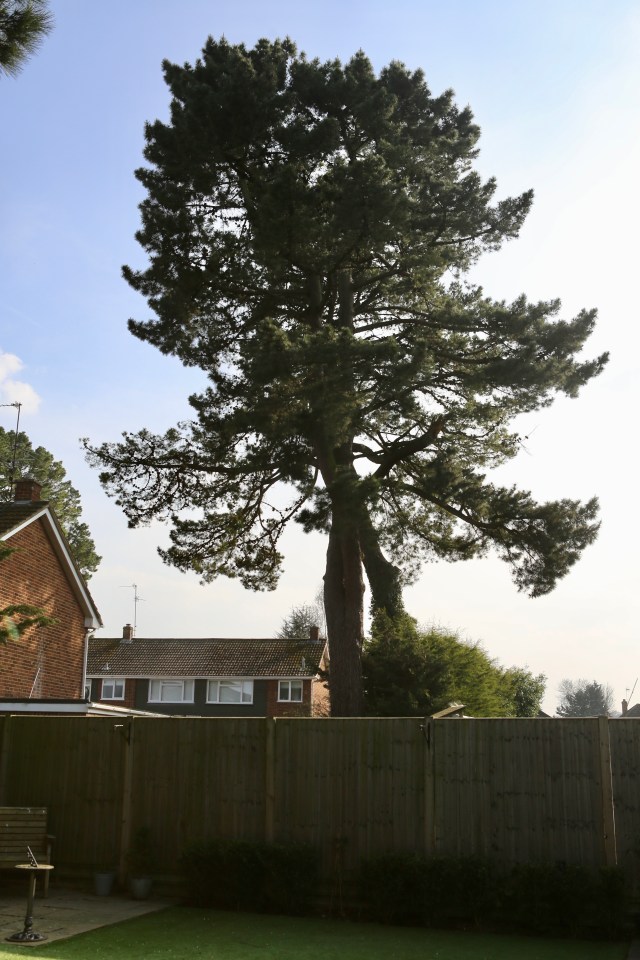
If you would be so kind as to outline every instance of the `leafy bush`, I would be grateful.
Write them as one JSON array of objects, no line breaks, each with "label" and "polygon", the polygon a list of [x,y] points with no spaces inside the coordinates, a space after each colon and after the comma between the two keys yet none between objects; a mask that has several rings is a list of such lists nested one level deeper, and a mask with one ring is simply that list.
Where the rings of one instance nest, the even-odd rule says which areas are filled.
[{"label": "leafy bush", "polygon": [[495,870],[489,862],[478,858],[426,858],[411,854],[390,854],[363,862],[360,874],[360,892],[368,915],[391,924],[407,924],[449,925],[453,923],[476,923],[494,911],[496,888]]},{"label": "leafy bush", "polygon": [[197,905],[230,909],[292,913],[302,913],[307,910],[315,889],[318,869],[318,858],[314,848],[297,844],[272,844],[242,840],[210,839],[193,844],[183,853],[182,864],[188,881],[190,900]]},{"label": "leafy bush", "polygon": [[426,858],[411,854],[404,855],[392,854],[363,862],[360,874],[360,894],[368,917],[392,924],[421,924],[437,926],[462,926],[473,925],[542,935],[620,937],[629,931],[629,896],[623,874],[619,869],[591,870],[585,867],[560,864],[535,864],[519,865],[505,875],[491,861],[480,858]]},{"label": "leafy bush", "polygon": [[389,854],[363,862],[360,872],[360,889],[366,912],[370,917],[391,924],[408,924],[421,922],[423,918],[425,890],[425,860],[413,854]]}]

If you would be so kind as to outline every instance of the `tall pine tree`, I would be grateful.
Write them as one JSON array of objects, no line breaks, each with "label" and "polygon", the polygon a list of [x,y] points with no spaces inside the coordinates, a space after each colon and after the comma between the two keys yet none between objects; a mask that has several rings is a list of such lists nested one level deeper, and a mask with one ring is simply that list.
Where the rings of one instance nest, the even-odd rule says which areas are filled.
[{"label": "tall pine tree", "polygon": [[583,311],[574,320],[558,320],[559,303],[494,302],[462,278],[480,254],[516,236],[531,205],[532,194],[494,202],[495,180],[483,181],[473,169],[479,132],[468,109],[458,110],[451,92],[432,97],[422,73],[393,62],[377,76],[362,52],[347,63],[308,61],[290,41],[261,41],[252,49],[209,39],[195,65],[163,64],[172,99],[170,120],[146,126],[146,166],[136,173],[147,192],[138,239],[150,258],[145,270],[124,269],[126,280],[146,298],[156,317],[128,323],[132,334],[206,372],[210,386],[190,400],[195,417],[159,436],[144,430],[91,450],[107,491],[119,501],[133,526],[161,516],[170,520],[172,545],[161,553],[168,562],[210,581],[222,573],[254,589],[274,588],[282,564],[278,538],[291,519],[329,536],[324,582],[334,715],[356,715],[361,709],[364,571],[370,584],[373,607],[394,616],[402,613],[402,584],[425,556],[464,560],[494,548],[511,566],[517,587],[537,596],[551,590],[597,534],[597,503],[566,500],[539,504],[525,491],[493,485],[485,472],[516,455],[519,439],[509,425],[516,415],[547,406],[557,392],[572,396],[601,369],[607,357],[582,362],[576,359],[594,325],[594,311]]}]

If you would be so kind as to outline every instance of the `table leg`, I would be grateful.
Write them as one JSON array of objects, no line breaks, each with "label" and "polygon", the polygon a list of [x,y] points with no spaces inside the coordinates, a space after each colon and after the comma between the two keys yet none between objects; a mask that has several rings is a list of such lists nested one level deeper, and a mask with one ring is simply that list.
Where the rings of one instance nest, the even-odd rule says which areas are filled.
[{"label": "table leg", "polygon": [[29,871],[28,887],[27,906],[24,926],[23,930],[5,939],[11,942],[37,942],[47,940],[46,936],[40,934],[33,930],[33,905],[35,893],[37,871]]}]

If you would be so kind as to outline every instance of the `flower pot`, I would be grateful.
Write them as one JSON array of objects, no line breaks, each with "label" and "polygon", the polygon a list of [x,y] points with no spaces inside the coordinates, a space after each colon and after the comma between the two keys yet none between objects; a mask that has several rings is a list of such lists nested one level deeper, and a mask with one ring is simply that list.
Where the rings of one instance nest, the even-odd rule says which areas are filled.
[{"label": "flower pot", "polygon": [[131,894],[134,899],[141,900],[147,899],[149,896],[151,891],[152,879],[149,877],[131,877],[129,880],[129,887]]},{"label": "flower pot", "polygon": [[107,896],[111,894],[116,875],[114,871],[101,871],[94,874],[94,888],[96,896]]}]

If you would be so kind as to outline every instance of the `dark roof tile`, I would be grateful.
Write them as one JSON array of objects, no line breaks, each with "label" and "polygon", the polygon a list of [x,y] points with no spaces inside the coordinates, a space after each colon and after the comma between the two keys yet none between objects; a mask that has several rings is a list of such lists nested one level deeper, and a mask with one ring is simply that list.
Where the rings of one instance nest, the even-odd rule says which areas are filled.
[{"label": "dark roof tile", "polygon": [[318,671],[327,641],[265,639],[238,639],[216,638],[186,639],[169,638],[165,639],[137,638],[130,642],[121,640],[94,637],[89,640],[87,675],[92,676],[143,677],[183,677],[194,678],[219,677],[314,677]]}]

